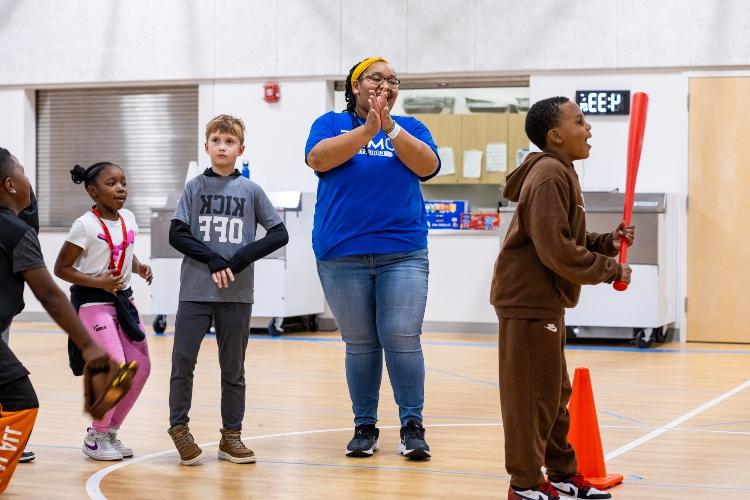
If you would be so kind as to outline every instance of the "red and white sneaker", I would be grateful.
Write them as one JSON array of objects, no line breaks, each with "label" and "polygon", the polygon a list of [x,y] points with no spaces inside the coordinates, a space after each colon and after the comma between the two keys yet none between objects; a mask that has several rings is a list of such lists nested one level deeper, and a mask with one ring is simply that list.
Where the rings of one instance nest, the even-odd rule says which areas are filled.
[{"label": "red and white sneaker", "polygon": [[509,485],[507,500],[558,500],[561,498],[548,480],[536,488],[532,488],[524,490],[518,490]]},{"label": "red and white sneaker", "polygon": [[579,499],[608,499],[613,498],[611,494],[607,492],[599,490],[585,479],[582,474],[577,473],[564,480],[558,482],[552,481],[551,484],[553,488],[559,492],[562,496]]}]

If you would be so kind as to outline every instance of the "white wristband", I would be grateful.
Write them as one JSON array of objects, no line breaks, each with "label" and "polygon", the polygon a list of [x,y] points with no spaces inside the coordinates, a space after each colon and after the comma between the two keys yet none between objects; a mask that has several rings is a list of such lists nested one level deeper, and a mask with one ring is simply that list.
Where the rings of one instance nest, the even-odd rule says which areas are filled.
[{"label": "white wristband", "polygon": [[392,140],[396,138],[399,133],[400,133],[401,129],[400,125],[394,121],[394,127],[388,132],[387,133],[388,138]]}]

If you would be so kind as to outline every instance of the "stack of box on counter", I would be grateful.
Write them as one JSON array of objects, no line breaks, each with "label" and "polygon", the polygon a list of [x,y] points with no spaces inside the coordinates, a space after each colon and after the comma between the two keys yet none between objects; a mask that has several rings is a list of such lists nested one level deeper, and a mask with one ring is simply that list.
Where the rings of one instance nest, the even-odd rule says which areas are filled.
[{"label": "stack of box on counter", "polygon": [[479,210],[472,212],[470,210],[470,203],[466,200],[425,200],[425,207],[427,215],[427,220],[428,228],[433,229],[466,229],[489,230],[498,229],[499,225],[499,212],[491,210]]}]

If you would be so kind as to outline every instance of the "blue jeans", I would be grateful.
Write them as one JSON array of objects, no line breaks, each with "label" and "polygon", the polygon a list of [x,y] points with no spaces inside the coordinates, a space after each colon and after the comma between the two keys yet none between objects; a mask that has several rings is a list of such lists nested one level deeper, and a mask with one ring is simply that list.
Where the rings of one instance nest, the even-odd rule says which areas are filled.
[{"label": "blue jeans", "polygon": [[383,351],[395,399],[399,407],[400,422],[403,426],[411,419],[422,421],[425,370],[420,338],[427,297],[429,265],[427,249],[404,253],[356,255],[318,261],[317,266],[321,284],[346,346],[345,370],[356,425],[376,423],[383,362]]}]

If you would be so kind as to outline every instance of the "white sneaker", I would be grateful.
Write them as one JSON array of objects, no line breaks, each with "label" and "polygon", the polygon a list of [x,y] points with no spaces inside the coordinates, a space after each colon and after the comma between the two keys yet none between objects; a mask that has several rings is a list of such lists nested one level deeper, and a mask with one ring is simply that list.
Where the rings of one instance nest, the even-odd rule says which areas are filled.
[{"label": "white sneaker", "polygon": [[106,461],[115,461],[122,460],[123,454],[119,451],[111,444],[108,433],[101,433],[89,428],[84,440],[82,448],[83,453],[95,460]]},{"label": "white sneaker", "polygon": [[130,448],[125,446],[122,441],[117,438],[117,433],[118,429],[110,429],[108,433],[110,443],[116,450],[120,452],[123,458],[129,458],[133,457],[133,450]]}]

